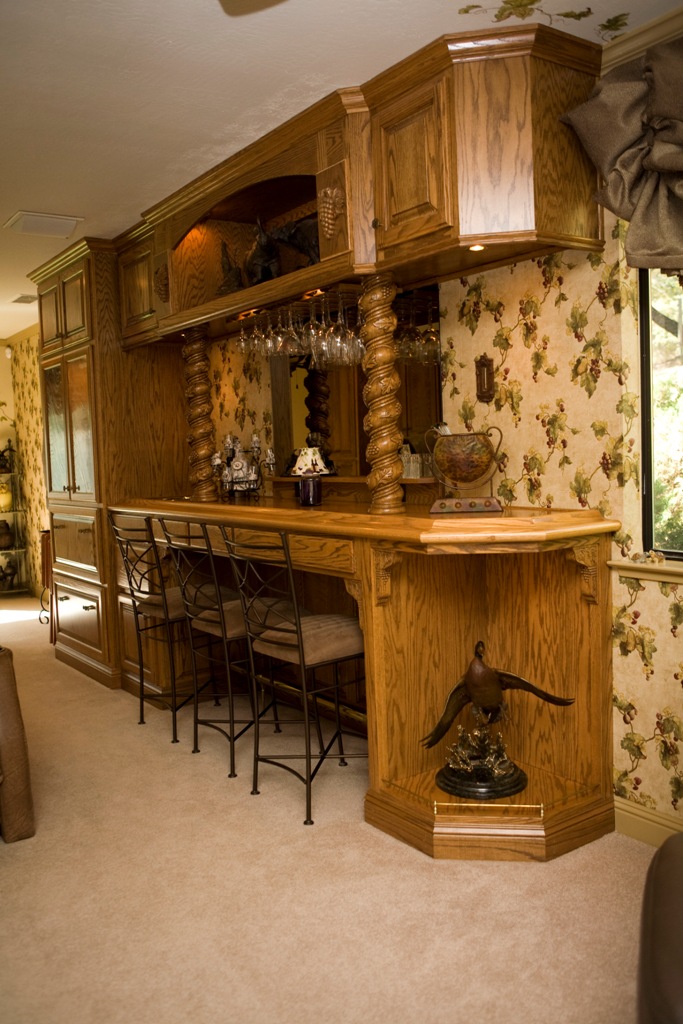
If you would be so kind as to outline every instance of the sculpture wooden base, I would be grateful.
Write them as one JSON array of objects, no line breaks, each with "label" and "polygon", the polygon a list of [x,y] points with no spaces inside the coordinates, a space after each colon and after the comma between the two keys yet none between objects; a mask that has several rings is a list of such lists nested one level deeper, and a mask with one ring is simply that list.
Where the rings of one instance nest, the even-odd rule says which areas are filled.
[{"label": "sculpture wooden base", "polygon": [[525,789],[528,782],[526,773],[515,764],[511,764],[511,770],[505,775],[497,778],[487,766],[474,764],[470,772],[447,765],[438,771],[435,778],[436,785],[445,792],[454,795],[477,800],[492,800],[513,795]]},{"label": "sculpture wooden base", "polygon": [[469,498],[465,497],[455,498],[440,498],[431,506],[430,514],[440,514],[457,513],[461,514],[474,513],[486,513],[490,514],[502,512],[502,507],[496,498],[490,497]]},{"label": "sculpture wooden base", "polygon": [[435,858],[452,859],[546,861],[573,850],[614,830],[614,801],[601,796],[597,786],[592,791],[540,769],[524,765],[523,769],[528,778],[528,787],[516,794],[484,801],[474,798],[448,794],[438,787],[432,771],[387,785],[380,791],[371,789],[365,797],[365,818],[368,823]]}]

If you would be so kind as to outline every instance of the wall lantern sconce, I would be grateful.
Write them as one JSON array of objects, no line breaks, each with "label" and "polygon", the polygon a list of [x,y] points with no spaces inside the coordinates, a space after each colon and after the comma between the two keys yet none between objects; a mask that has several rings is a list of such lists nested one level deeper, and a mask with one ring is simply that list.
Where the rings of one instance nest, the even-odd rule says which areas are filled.
[{"label": "wall lantern sconce", "polygon": [[493,400],[495,391],[494,376],[494,368],[493,359],[487,355],[483,354],[475,359],[476,389],[477,400],[488,403]]}]

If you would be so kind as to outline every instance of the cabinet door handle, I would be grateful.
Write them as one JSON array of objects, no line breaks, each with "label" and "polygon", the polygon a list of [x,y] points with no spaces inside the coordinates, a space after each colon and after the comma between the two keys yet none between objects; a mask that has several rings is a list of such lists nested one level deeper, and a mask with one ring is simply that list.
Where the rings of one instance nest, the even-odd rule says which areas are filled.
[{"label": "cabinet door handle", "polygon": [[58,597],[58,602],[65,602],[71,599],[69,597],[68,595]]},{"label": "cabinet door handle", "polygon": [[59,530],[62,530],[66,529],[66,524],[54,524],[53,522],[53,529],[55,532]]},{"label": "cabinet door handle", "polygon": [[91,534],[93,531],[92,527],[85,527],[83,528],[79,528],[78,531],[79,534]]},{"label": "cabinet door handle", "polygon": [[71,490],[70,486],[68,485],[64,485],[63,487],[63,491],[66,492],[70,492]]},{"label": "cabinet door handle", "polygon": [[93,604],[89,605],[83,605],[82,608],[83,611],[92,611],[97,609],[97,605],[96,604]]},{"label": "cabinet door handle", "polygon": [[383,226],[382,222],[377,218],[376,217],[371,221],[371,225],[373,229],[376,229],[384,227]]}]

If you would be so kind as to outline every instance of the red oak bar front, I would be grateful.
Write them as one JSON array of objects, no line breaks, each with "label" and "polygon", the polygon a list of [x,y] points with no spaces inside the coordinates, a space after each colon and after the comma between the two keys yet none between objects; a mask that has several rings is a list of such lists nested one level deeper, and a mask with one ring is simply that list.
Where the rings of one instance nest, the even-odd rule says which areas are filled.
[{"label": "red oak bar front", "polygon": [[[241,531],[286,530],[298,569],[339,579],[356,602],[365,641],[369,773],[364,817],[374,826],[437,858],[548,860],[597,838],[615,828],[611,777],[611,599],[608,563],[611,535],[620,525],[593,511],[518,509],[490,515],[432,515],[420,506],[408,506],[405,516],[370,515],[362,505],[329,501],[311,510],[281,498],[253,504],[220,504],[185,501],[137,500],[115,506],[115,511],[140,511],[228,524]],[[434,775],[443,766],[455,729],[430,751],[419,743],[439,719],[445,697],[466,669],[478,640],[484,640],[488,663],[526,678],[558,696],[575,698],[571,707],[552,706],[523,691],[507,691],[509,714],[502,727],[508,754],[528,775],[528,786],[516,795],[490,801],[473,801],[450,795],[437,788]]]}]

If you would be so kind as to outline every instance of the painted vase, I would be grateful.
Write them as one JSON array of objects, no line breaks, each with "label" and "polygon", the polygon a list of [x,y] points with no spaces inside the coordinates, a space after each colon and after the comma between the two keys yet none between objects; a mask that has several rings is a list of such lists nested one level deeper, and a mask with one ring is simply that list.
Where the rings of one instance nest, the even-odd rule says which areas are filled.
[{"label": "painted vase", "polygon": [[[500,447],[503,436],[498,427],[489,427],[486,432],[479,432],[452,434],[444,434],[429,430],[426,437],[428,449],[432,452],[436,478],[453,487],[460,485],[471,485],[486,482],[497,468],[495,458]],[[494,448],[490,436],[493,429],[499,433],[498,445]],[[432,448],[429,440],[436,433]]]},{"label": "painted vase", "polygon": [[7,520],[0,520],[0,550],[6,550],[12,548],[14,543],[14,534]]}]

